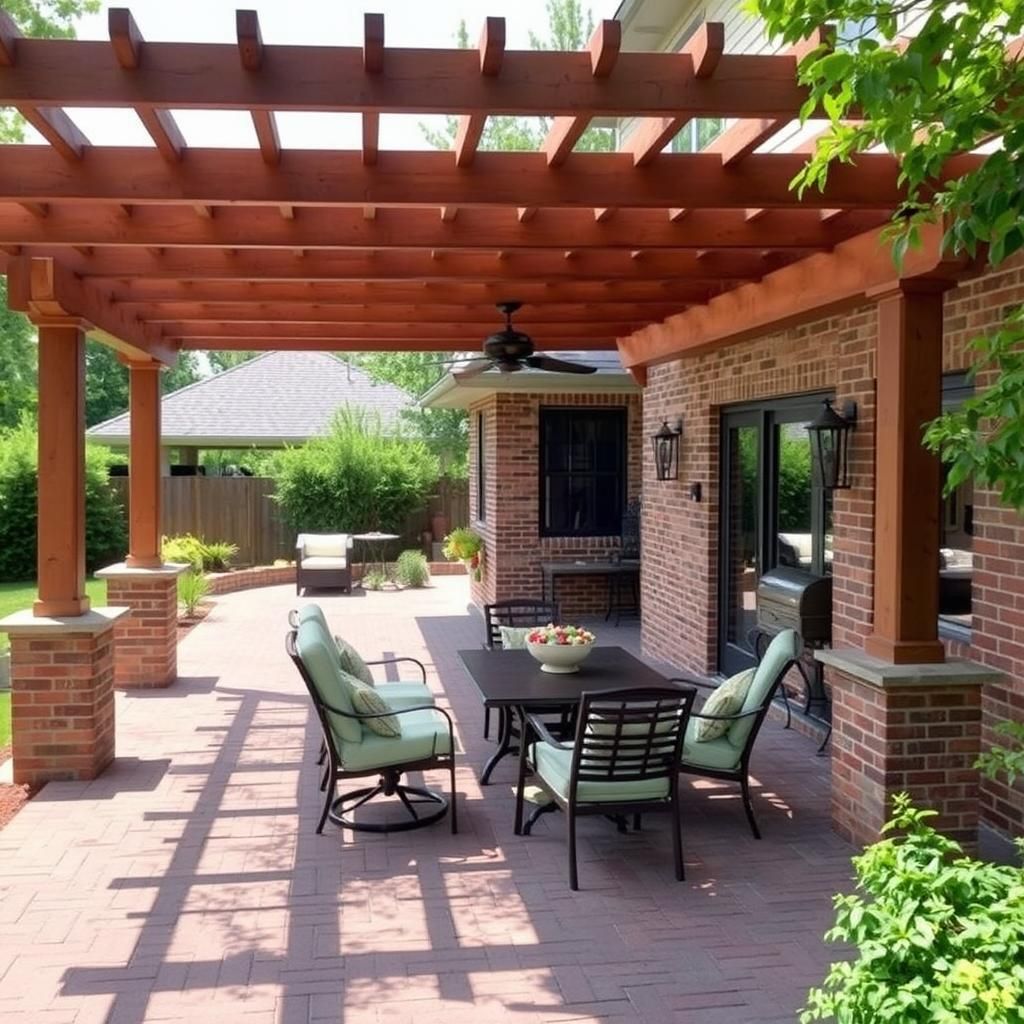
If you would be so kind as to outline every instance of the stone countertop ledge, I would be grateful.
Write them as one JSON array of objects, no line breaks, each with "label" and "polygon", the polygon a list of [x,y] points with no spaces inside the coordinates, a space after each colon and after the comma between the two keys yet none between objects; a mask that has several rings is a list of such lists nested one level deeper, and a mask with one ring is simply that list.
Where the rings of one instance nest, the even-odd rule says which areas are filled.
[{"label": "stone countertop ledge", "polygon": [[94,573],[95,577],[105,579],[130,577],[135,578],[150,578],[155,579],[176,577],[189,570],[190,565],[179,563],[165,563],[160,566],[150,568],[129,566],[123,561],[98,570]]},{"label": "stone countertop ledge", "polygon": [[859,649],[816,650],[814,656],[816,660],[847,675],[880,688],[903,687],[928,687],[966,685],[982,685],[997,682],[1005,677],[1001,671],[967,660],[951,659],[941,663],[895,665],[874,657]]},{"label": "stone countertop ledge", "polygon": [[12,636],[57,634],[98,634],[109,628],[121,617],[131,612],[128,607],[98,607],[78,616],[35,617],[30,609],[16,612],[0,620],[0,631]]}]

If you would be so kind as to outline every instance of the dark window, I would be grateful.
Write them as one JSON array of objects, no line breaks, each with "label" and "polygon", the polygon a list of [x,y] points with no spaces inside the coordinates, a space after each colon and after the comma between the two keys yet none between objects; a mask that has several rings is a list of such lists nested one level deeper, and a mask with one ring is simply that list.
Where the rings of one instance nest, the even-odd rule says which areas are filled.
[{"label": "dark window", "polygon": [[485,416],[482,412],[477,414],[477,474],[476,478],[477,494],[477,520],[481,522],[486,521],[486,461],[485,438],[486,434],[485,423]]},{"label": "dark window", "polygon": [[[973,542],[974,486],[969,479],[941,499],[940,522],[939,621],[943,631],[955,636],[971,629],[972,622]],[[973,396],[973,386],[964,374],[948,374],[943,379],[942,405],[945,412],[958,409],[965,399]],[[949,470],[943,466],[943,474]]]},{"label": "dark window", "polygon": [[556,409],[541,409],[540,420],[540,531],[543,536],[617,536],[621,533],[625,496],[626,470],[626,410]]}]

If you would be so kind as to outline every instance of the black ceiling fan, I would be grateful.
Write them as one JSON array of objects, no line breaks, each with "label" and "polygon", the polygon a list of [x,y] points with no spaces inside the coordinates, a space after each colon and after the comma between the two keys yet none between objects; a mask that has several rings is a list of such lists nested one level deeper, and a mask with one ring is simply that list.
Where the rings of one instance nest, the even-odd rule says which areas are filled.
[{"label": "black ceiling fan", "polygon": [[552,372],[578,374],[593,374],[597,367],[561,360],[550,356],[534,354],[534,343],[528,335],[514,328],[511,321],[512,315],[521,308],[522,303],[517,301],[505,301],[497,303],[497,308],[505,315],[506,321],[504,328],[486,338],[483,345],[483,355],[462,361],[470,365],[458,375],[463,378],[475,376],[493,367],[502,373],[518,372],[524,369],[534,369]]}]

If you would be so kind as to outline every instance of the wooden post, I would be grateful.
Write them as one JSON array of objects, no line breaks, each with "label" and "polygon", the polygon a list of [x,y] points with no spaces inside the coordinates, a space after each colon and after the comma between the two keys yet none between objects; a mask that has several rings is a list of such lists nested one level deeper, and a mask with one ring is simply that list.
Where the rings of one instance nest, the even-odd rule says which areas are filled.
[{"label": "wooden post", "polygon": [[133,363],[129,367],[130,401],[129,549],[126,565],[132,568],[156,568],[162,565],[161,546],[161,447],[160,365]]},{"label": "wooden post", "polygon": [[85,589],[85,341],[81,325],[69,322],[56,325],[39,325],[38,362],[39,395],[38,400],[38,597],[32,608],[36,617],[77,616],[90,611]]},{"label": "wooden post", "polygon": [[944,661],[944,647],[938,638],[940,473],[939,460],[922,447],[922,426],[941,412],[943,284],[924,281],[904,283],[879,298],[876,361],[877,388],[874,621],[873,632],[864,642],[867,653],[892,664],[931,663]]}]

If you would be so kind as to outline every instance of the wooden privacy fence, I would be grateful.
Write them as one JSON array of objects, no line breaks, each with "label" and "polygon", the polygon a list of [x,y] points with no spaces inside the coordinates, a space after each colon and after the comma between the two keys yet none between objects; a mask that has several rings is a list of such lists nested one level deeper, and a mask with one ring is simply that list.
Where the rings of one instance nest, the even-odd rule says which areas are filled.
[{"label": "wooden privacy fence", "polygon": [[[167,536],[190,533],[208,540],[229,541],[239,548],[234,565],[271,565],[275,559],[289,559],[293,557],[295,534],[284,522],[277,504],[273,499],[274,481],[259,477],[164,477],[162,511],[163,531]],[[420,548],[422,532],[430,529],[430,516],[437,513],[445,515],[449,525],[464,525],[468,520],[468,490],[465,482],[442,480],[428,506],[410,516],[403,533],[402,546]],[[128,510],[128,479],[115,477],[110,480]]]}]

